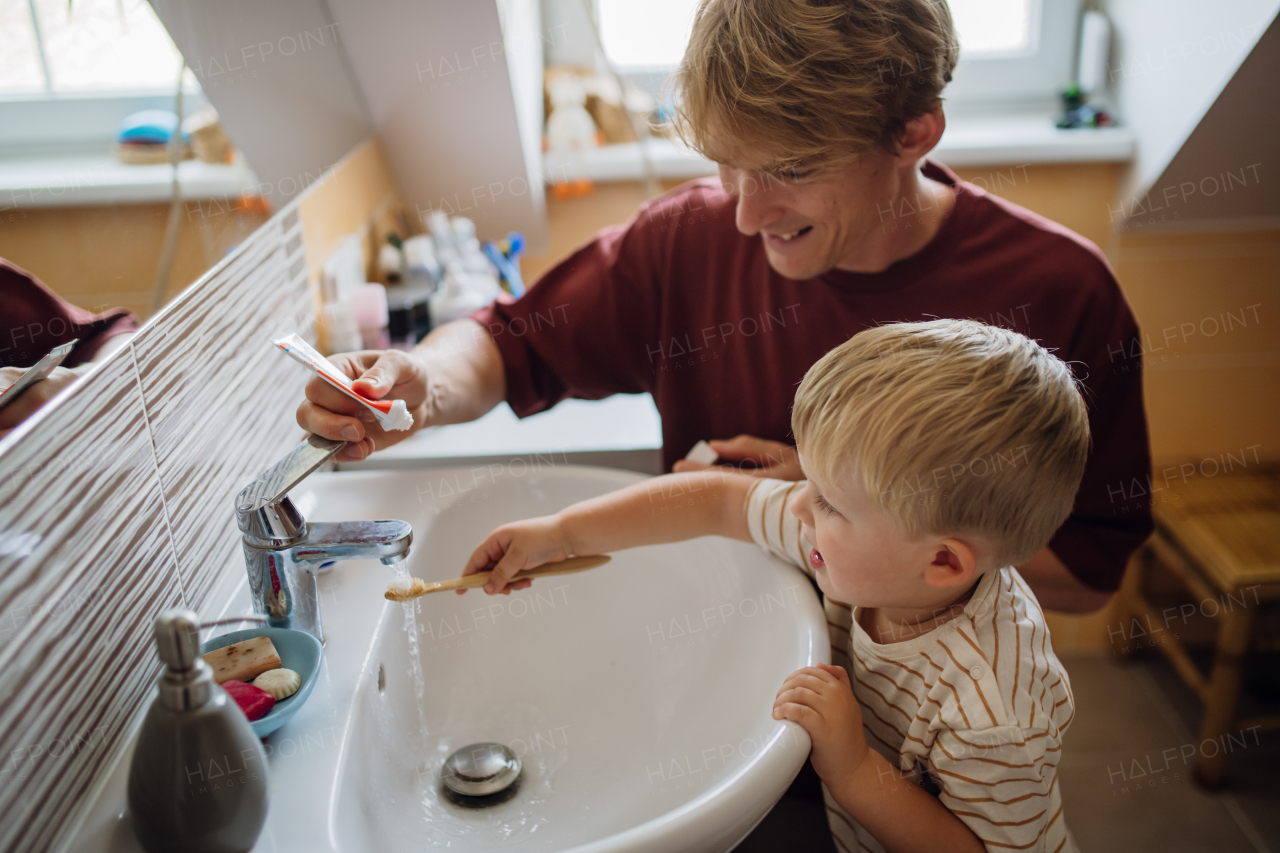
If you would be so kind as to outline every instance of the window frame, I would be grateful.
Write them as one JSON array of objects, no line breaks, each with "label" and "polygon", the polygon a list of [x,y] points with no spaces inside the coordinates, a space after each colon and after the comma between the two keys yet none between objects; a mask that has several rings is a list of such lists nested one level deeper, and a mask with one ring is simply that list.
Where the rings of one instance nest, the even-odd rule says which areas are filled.
[{"label": "window frame", "polygon": [[[1058,96],[1063,87],[1074,79],[1079,26],[1083,10],[1083,0],[1031,0],[1029,48],[1019,51],[983,53],[969,59],[962,54],[953,79],[943,91],[946,106],[960,112],[1022,109],[1031,107],[1056,109]],[[676,70],[676,65],[617,65],[614,70],[644,90],[656,95],[667,77]],[[594,26],[599,27],[602,0],[593,0]]]},{"label": "window frame", "polygon": [[1075,79],[1078,33],[1083,10],[1083,0],[1032,0],[1029,49],[1023,51],[980,54],[967,59],[962,52],[953,80],[945,89],[943,95],[946,105],[962,109],[976,109],[1010,107],[1047,103],[1057,106],[1057,99],[1063,87]]},{"label": "window frame", "polygon": [[[37,91],[0,93],[0,157],[55,156],[101,149],[114,141],[120,122],[131,113],[149,109],[175,110],[177,90],[176,83],[171,86],[147,86],[125,89],[81,90],[58,90],[52,88],[43,31],[30,0],[27,5],[32,18],[32,29],[45,87]],[[190,115],[208,103],[205,94],[188,71],[183,87],[183,114]]]}]

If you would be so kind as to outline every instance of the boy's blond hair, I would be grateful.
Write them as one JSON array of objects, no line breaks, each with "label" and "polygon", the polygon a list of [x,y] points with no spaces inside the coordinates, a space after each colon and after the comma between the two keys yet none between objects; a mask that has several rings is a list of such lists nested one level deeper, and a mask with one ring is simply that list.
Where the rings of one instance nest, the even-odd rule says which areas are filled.
[{"label": "boy's blond hair", "polygon": [[739,145],[764,155],[774,169],[819,167],[849,160],[876,146],[893,154],[906,123],[937,108],[942,89],[950,80],[960,52],[946,0],[702,0],[695,14],[690,42],[671,84],[675,103],[672,125],[683,141],[713,159],[724,159]]},{"label": "boy's blond hair", "polygon": [[1015,332],[964,319],[891,324],[865,330],[825,355],[806,373],[796,397],[791,424],[806,468],[829,484],[850,485],[851,476],[908,536],[977,534],[995,547],[995,565],[1020,565],[1042,548],[1070,513],[1090,446],[1087,411],[1069,367],[1038,344]]}]

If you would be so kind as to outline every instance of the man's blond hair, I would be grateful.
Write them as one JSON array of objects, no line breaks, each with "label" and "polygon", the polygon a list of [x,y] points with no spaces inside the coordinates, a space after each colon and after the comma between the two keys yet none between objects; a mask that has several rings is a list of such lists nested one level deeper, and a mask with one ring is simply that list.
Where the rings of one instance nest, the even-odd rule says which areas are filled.
[{"label": "man's blond hair", "polygon": [[995,565],[1020,565],[1042,548],[1070,513],[1083,472],[1089,445],[1087,410],[1068,366],[1038,344],[1016,332],[969,320],[941,320],[890,324],[863,331],[825,355],[805,375],[796,397],[791,423],[806,470],[830,484],[865,489],[907,536],[976,534],[994,546]]},{"label": "man's blond hair", "polygon": [[703,0],[696,11],[690,42],[672,82],[675,106],[671,125],[688,145],[714,159],[721,159],[740,145],[765,156],[775,169],[820,167],[850,160],[875,146],[893,154],[906,123],[937,108],[943,87],[950,81],[959,50],[946,0]]}]

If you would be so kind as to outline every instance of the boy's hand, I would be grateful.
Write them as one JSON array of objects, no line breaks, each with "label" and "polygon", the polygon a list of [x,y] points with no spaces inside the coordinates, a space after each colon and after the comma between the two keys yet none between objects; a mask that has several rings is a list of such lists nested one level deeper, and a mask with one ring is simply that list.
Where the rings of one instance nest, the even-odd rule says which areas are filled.
[{"label": "boy's hand", "polygon": [[808,732],[812,740],[811,761],[816,772],[830,788],[837,789],[839,780],[849,778],[856,771],[868,754],[860,707],[853,693],[847,672],[841,667],[821,664],[798,670],[786,679],[775,700],[773,718],[797,722]]},{"label": "boy's hand", "polygon": [[[473,553],[462,573],[465,576],[492,569],[493,573],[483,590],[489,594],[503,593],[526,588],[531,585],[532,580],[520,580],[508,585],[508,581],[520,571],[542,565],[549,562],[564,560],[570,556],[568,538],[562,530],[559,517],[553,515],[516,522],[497,528]],[[466,593],[466,589],[459,589],[458,594]]]}]

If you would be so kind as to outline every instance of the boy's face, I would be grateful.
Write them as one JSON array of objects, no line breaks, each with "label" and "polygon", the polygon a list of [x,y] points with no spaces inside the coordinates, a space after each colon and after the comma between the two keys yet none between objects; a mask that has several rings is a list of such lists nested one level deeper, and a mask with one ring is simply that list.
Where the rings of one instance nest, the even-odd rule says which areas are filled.
[{"label": "boy's face", "polygon": [[[938,555],[936,536],[911,541],[900,531],[888,515],[857,486],[846,488],[836,484],[822,482],[810,475],[806,486],[791,502],[791,511],[802,521],[804,537],[812,547],[808,558],[819,586],[827,596],[844,603],[868,608],[915,607],[929,604],[938,591],[926,581],[925,574]],[[848,477],[845,482],[857,483],[856,478]]]}]

